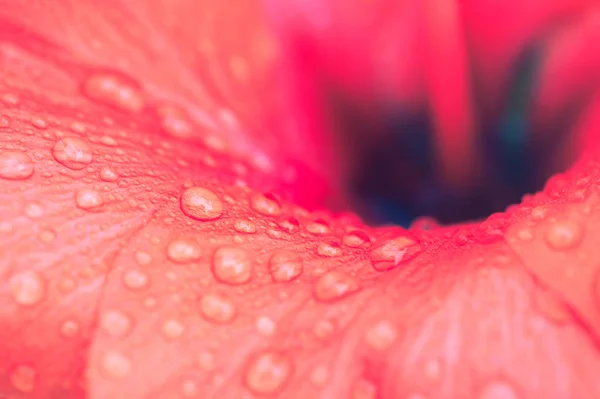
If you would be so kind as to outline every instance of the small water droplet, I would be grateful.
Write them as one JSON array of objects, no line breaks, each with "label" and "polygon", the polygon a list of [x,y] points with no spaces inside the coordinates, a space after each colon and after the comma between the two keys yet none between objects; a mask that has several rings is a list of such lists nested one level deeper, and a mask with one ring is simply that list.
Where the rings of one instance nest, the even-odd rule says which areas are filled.
[{"label": "small water droplet", "polygon": [[382,351],[390,348],[397,338],[397,329],[392,323],[386,320],[381,320],[376,323],[367,329],[365,333],[365,340],[367,344],[375,350]]},{"label": "small water droplet", "polygon": [[14,300],[19,304],[25,306],[30,306],[38,304],[45,298],[47,289],[47,283],[45,278],[40,273],[33,271],[27,271],[20,274],[13,276],[10,280],[11,293]]},{"label": "small water droplet", "polygon": [[317,220],[308,224],[307,223],[306,230],[312,234],[319,235],[323,235],[331,233],[331,229],[330,228],[326,222],[321,220]]},{"label": "small water droplet", "polygon": [[82,90],[85,95],[93,101],[129,112],[139,112],[144,108],[145,102],[143,94],[139,85],[134,80],[123,75],[111,72],[96,72],[88,77],[83,83]]},{"label": "small water droplet", "polygon": [[329,370],[327,366],[321,365],[319,365],[314,368],[313,369],[310,374],[310,380],[314,385],[321,386],[325,385],[329,378]]},{"label": "small water droplet", "polygon": [[68,338],[72,338],[78,335],[79,331],[80,331],[80,327],[79,323],[73,320],[66,320],[61,324],[60,328],[60,332],[63,337]]},{"label": "small water droplet", "polygon": [[201,314],[209,321],[217,323],[228,323],[232,321],[236,314],[236,307],[231,299],[221,294],[215,293],[207,293],[201,298],[200,307]]},{"label": "small water droplet", "polygon": [[256,232],[256,225],[252,222],[248,220],[242,220],[237,220],[234,224],[234,228],[237,232],[249,234],[252,234]]},{"label": "small water droplet", "polygon": [[421,252],[422,247],[417,239],[407,232],[405,232],[393,238],[385,238],[378,240],[371,253],[371,258],[372,264],[375,270],[382,271],[388,270],[397,267],[400,263],[405,262],[413,258]]},{"label": "small water droplet", "polygon": [[183,139],[192,137],[194,129],[189,117],[184,110],[176,106],[168,104],[166,104],[157,108],[157,114],[159,115],[161,126],[164,132],[170,136]]},{"label": "small water droplet", "polygon": [[45,243],[49,243],[55,240],[56,238],[56,233],[52,230],[42,230],[38,236],[40,240],[41,241]]},{"label": "small water droplet", "polygon": [[0,154],[0,178],[11,180],[25,180],[32,176],[34,172],[34,165],[32,159],[27,153],[19,151],[5,151]]},{"label": "small water droplet", "polygon": [[32,219],[36,219],[41,218],[44,214],[44,210],[42,206],[38,203],[36,202],[30,202],[25,205],[24,212],[26,216]]},{"label": "small water droplet", "polygon": [[342,239],[342,243],[347,246],[355,248],[364,247],[370,245],[370,240],[366,233],[360,231],[351,231],[345,234]]},{"label": "small water droplet", "polygon": [[150,280],[149,276],[144,272],[140,270],[133,269],[125,272],[123,276],[123,282],[127,288],[134,291],[138,291],[143,290],[149,286]]},{"label": "small water droplet", "polygon": [[489,383],[483,388],[479,394],[478,399],[518,399],[519,397],[514,388],[506,382],[502,381],[496,381]]},{"label": "small water droplet", "polygon": [[129,375],[132,367],[131,360],[123,354],[114,350],[110,350],[105,352],[102,358],[101,365],[101,369],[105,375],[111,378],[117,379],[121,379]]},{"label": "small water droplet", "polygon": [[169,319],[163,324],[161,329],[162,333],[166,338],[171,339],[176,339],[181,337],[185,331],[185,327],[179,320],[173,319]]},{"label": "small water droplet", "polygon": [[219,218],[223,212],[223,203],[216,193],[208,189],[200,187],[192,187],[185,190],[181,198],[181,209],[185,215],[191,218],[199,220],[211,220]]},{"label": "small water droplet", "polygon": [[284,251],[273,254],[269,261],[269,271],[274,282],[289,282],[299,277],[303,271],[303,266],[301,258],[294,253]]},{"label": "small water droplet", "polygon": [[120,175],[111,168],[107,166],[103,166],[100,172],[100,179],[106,182],[114,182],[118,180]]},{"label": "small water droplet", "polygon": [[70,169],[75,170],[81,170],[91,163],[92,159],[92,152],[90,147],[87,143],[80,139],[71,137],[66,137],[57,141],[53,147],[52,153],[57,162]]},{"label": "small water droplet", "polygon": [[142,251],[136,251],[135,255],[134,256],[137,263],[141,266],[145,266],[149,265],[152,261],[152,256],[146,252]]},{"label": "small water droplet", "polygon": [[320,340],[325,340],[329,338],[333,335],[335,331],[335,327],[334,323],[330,320],[324,319],[326,320],[321,320],[316,323],[313,328],[313,332],[317,338],[322,339]]},{"label": "small water droplet", "polygon": [[298,220],[296,218],[290,217],[280,222],[279,225],[280,227],[289,233],[292,233],[298,230],[300,225]]},{"label": "small water droplet", "polygon": [[247,388],[253,393],[259,395],[272,395],[281,391],[289,380],[293,372],[293,364],[289,357],[279,352],[266,350],[253,357],[246,368],[244,375],[244,382]]},{"label": "small water droplet", "polygon": [[127,335],[131,330],[133,325],[133,321],[129,316],[118,310],[110,310],[103,312],[100,318],[100,327],[108,334],[115,337],[123,337]]},{"label": "small water droplet", "polygon": [[545,235],[545,239],[549,246],[557,250],[566,250],[571,249],[580,244],[583,238],[583,228],[581,224],[573,221],[564,220],[562,221],[558,221],[550,224],[547,229]]},{"label": "small water droplet", "polygon": [[10,375],[10,380],[13,387],[17,390],[24,393],[29,393],[33,391],[35,387],[35,382],[37,374],[35,369],[29,366],[21,365],[13,369]]},{"label": "small water droplet", "polygon": [[78,191],[75,196],[76,206],[84,210],[88,210],[100,207],[104,204],[104,200],[101,193],[96,190],[90,189],[85,188]]},{"label": "small water droplet", "polygon": [[39,129],[46,129],[48,126],[48,122],[44,119],[43,118],[38,116],[34,116],[31,120],[31,125]]},{"label": "small water droplet", "polygon": [[254,194],[250,199],[250,205],[252,209],[264,215],[271,216],[278,216],[281,212],[281,206],[278,200],[271,194]]},{"label": "small water droplet", "polygon": [[334,242],[331,242],[327,243],[320,243],[317,249],[317,253],[321,256],[328,257],[336,257],[341,255],[342,253],[341,249],[338,243]]},{"label": "small water droplet", "polygon": [[317,300],[325,302],[329,302],[339,300],[348,296],[358,291],[360,287],[358,281],[352,277],[337,270],[333,270],[328,272],[327,272],[320,276],[314,286],[314,295]]},{"label": "small water droplet", "polygon": [[233,247],[220,247],[215,253],[213,257],[213,266],[212,270],[215,277],[218,281],[228,284],[237,285],[246,283],[251,279],[253,267],[252,262],[247,252],[241,248]]},{"label": "small water droplet", "polygon": [[201,258],[201,250],[200,246],[196,240],[190,237],[181,237],[172,241],[167,247],[167,257],[174,262],[183,264],[195,261]]},{"label": "small water droplet", "polygon": [[265,316],[260,316],[262,317],[257,318],[255,322],[255,326],[257,331],[261,334],[265,336],[271,336],[275,331],[276,325],[274,321],[270,318]]}]

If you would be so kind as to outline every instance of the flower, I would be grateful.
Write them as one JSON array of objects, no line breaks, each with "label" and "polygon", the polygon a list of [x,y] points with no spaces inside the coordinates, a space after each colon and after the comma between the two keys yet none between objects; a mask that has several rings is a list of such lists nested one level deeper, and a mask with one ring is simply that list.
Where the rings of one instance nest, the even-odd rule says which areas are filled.
[{"label": "flower", "polygon": [[[432,69],[428,78],[418,77],[421,59],[398,65],[398,57],[420,47],[411,41],[397,54],[385,37],[414,34],[421,9],[411,1],[389,10],[393,2],[295,2],[270,4],[272,23],[283,43],[280,54],[258,4],[251,0],[237,0],[234,7],[209,0],[160,2],[5,2],[0,13],[2,75],[0,98],[0,396],[42,398],[244,397],[248,395],[294,398],[331,397],[567,398],[600,396],[596,375],[599,359],[596,343],[600,333],[600,274],[595,256],[600,231],[595,147],[600,102],[593,96],[572,130],[589,143],[576,165],[551,179],[544,190],[486,221],[428,230],[365,226],[355,215],[324,210],[325,197],[339,204],[345,200],[332,180],[343,169],[327,150],[329,141],[312,92],[283,92],[298,65],[297,48],[313,52],[303,59],[304,78],[322,73],[353,96],[369,96],[375,77],[405,104],[421,103],[430,92],[438,93],[442,111],[448,94],[433,84],[440,71]],[[510,46],[566,15],[579,19],[586,2],[529,2],[530,9],[516,2],[462,2],[467,37],[473,38],[477,70],[492,108],[503,87],[500,75],[517,50]],[[547,61],[539,113],[562,109],[564,98],[576,97],[597,72],[597,58],[583,43],[599,31],[592,13],[583,29],[571,26],[553,40],[556,57]],[[287,8],[310,5],[311,25],[276,22]],[[363,60],[350,57],[358,47],[374,50]],[[560,53],[574,51],[576,63],[562,63]],[[377,50],[378,39],[391,48],[391,54]],[[375,21],[383,14],[388,24],[354,23]],[[522,9],[522,25],[511,24]],[[395,62],[368,58],[387,55]]]}]

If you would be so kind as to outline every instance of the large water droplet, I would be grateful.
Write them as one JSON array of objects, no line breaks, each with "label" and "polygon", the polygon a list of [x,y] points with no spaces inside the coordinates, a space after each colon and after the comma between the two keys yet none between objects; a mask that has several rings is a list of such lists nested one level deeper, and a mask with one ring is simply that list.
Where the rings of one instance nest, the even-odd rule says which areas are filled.
[{"label": "large water droplet", "polygon": [[87,143],[80,139],[71,137],[63,138],[57,141],[53,147],[52,153],[57,162],[58,162],[64,166],[73,170],[80,170],[85,168],[92,160],[92,152],[90,147]]},{"label": "large water droplet", "polygon": [[257,331],[261,334],[265,336],[270,336],[275,332],[276,326],[275,322],[270,318],[265,316],[260,316],[262,317],[257,318],[255,322],[255,326]]},{"label": "large water droplet", "polygon": [[395,341],[398,335],[396,327],[390,322],[386,320],[381,320],[376,323],[367,329],[365,333],[365,342],[375,350],[382,351],[390,348]]},{"label": "large water droplet", "polygon": [[118,310],[108,310],[101,315],[100,320],[100,327],[108,334],[112,336],[119,337],[123,337],[127,335],[131,330],[133,325],[133,321],[129,316]]},{"label": "large water droplet", "polygon": [[37,374],[35,369],[29,366],[21,365],[13,369],[10,375],[10,381],[13,387],[17,390],[24,393],[29,393],[33,391],[35,387],[35,382]]},{"label": "large water droplet", "polygon": [[336,270],[332,270],[321,275],[314,286],[314,295],[317,300],[325,302],[329,302],[342,299],[359,290],[360,286],[356,279],[348,275]]},{"label": "large water droplet", "polygon": [[347,246],[356,248],[368,246],[370,244],[370,240],[366,233],[359,231],[354,230],[345,234],[342,239],[342,243]]},{"label": "large water droplet", "polygon": [[301,258],[294,253],[285,251],[273,254],[269,261],[269,271],[274,282],[286,282],[291,281],[299,277],[303,271],[303,266]]},{"label": "large water droplet", "polygon": [[388,270],[397,267],[400,263],[405,262],[413,258],[421,252],[422,247],[418,240],[408,232],[405,232],[392,238],[385,237],[377,241],[371,253],[371,259],[374,269],[380,271]]},{"label": "large water droplet", "polygon": [[323,235],[331,233],[331,229],[330,228],[326,222],[322,220],[318,220],[307,224],[306,229],[309,232],[316,235]]},{"label": "large water droplet", "polygon": [[167,254],[168,258],[174,262],[179,263],[187,263],[195,261],[201,258],[201,249],[197,241],[190,237],[181,237],[172,241],[167,247]]},{"label": "large water droplet", "polygon": [[185,190],[181,198],[181,208],[184,214],[191,218],[199,220],[212,220],[220,217],[223,212],[223,203],[216,193],[208,189],[200,187],[192,187]]},{"label": "large water droplet", "polygon": [[121,379],[129,375],[131,371],[132,366],[131,361],[128,357],[121,353],[113,350],[109,350],[103,354],[101,361],[101,369],[105,375],[111,378],[117,379]]},{"label": "large water droplet", "polygon": [[204,318],[211,322],[218,323],[228,323],[232,321],[236,314],[236,308],[233,302],[230,298],[218,293],[207,293],[201,298],[200,305],[200,311]]},{"label": "large water droplet", "polygon": [[101,193],[96,190],[86,188],[78,191],[75,196],[75,200],[77,207],[85,210],[89,210],[100,207],[104,204],[104,200]]},{"label": "large water droplet", "polygon": [[24,212],[26,216],[32,219],[37,219],[41,218],[44,214],[44,209],[41,204],[40,204],[36,202],[32,202],[25,204]]},{"label": "large water droplet", "polygon": [[291,377],[293,370],[293,363],[289,357],[279,352],[266,350],[253,357],[246,368],[244,375],[244,382],[247,388],[253,393],[259,395],[272,395],[280,392]]},{"label": "large water droplet", "polygon": [[580,244],[583,238],[583,226],[579,223],[567,220],[562,220],[550,224],[547,228],[545,235],[545,239],[549,246],[557,250],[566,250],[571,249]]},{"label": "large water droplet", "polygon": [[146,289],[150,283],[150,279],[148,275],[144,272],[140,270],[133,269],[125,272],[123,276],[123,282],[125,286],[129,289],[133,291],[140,291]]},{"label": "large water droplet", "polygon": [[97,72],[88,77],[85,81],[82,87],[84,94],[93,101],[123,110],[129,112],[138,112],[142,110],[145,105],[144,97],[140,87],[134,80],[118,74],[109,72]]},{"label": "large water droplet", "polygon": [[237,220],[234,224],[234,228],[237,232],[249,234],[252,234],[256,232],[256,225],[252,222],[248,220],[242,220]]},{"label": "large water droplet", "polygon": [[0,178],[11,180],[25,180],[32,176],[34,172],[34,165],[31,158],[27,153],[19,151],[5,151],[0,154]]},{"label": "large water droplet", "polygon": [[10,284],[12,296],[16,303],[25,306],[30,306],[38,304],[45,298],[47,289],[47,283],[44,277],[40,273],[33,271],[27,271],[14,276],[10,280]]},{"label": "large water droplet", "polygon": [[264,215],[271,216],[278,216],[281,212],[281,207],[278,200],[274,196],[270,194],[265,194],[263,195],[259,194],[255,194],[250,198],[250,202],[251,208],[260,213]]},{"label": "large water droplet", "polygon": [[215,253],[213,257],[213,274],[218,281],[229,284],[237,285],[246,283],[251,279],[253,267],[252,262],[247,252],[241,248],[233,247],[220,247]]}]

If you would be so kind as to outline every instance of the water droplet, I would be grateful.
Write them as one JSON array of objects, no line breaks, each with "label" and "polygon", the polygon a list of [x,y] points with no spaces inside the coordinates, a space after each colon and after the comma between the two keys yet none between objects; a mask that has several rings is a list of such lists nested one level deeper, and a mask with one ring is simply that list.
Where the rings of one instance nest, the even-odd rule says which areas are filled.
[{"label": "water droplet", "polygon": [[100,327],[108,334],[115,337],[124,337],[132,330],[133,322],[131,318],[122,312],[118,310],[108,310],[103,313],[100,318]]},{"label": "water droplet", "polygon": [[269,259],[269,271],[274,282],[289,282],[299,277],[303,271],[303,266],[301,258],[293,252],[277,252]]},{"label": "water droplet", "polygon": [[201,249],[197,241],[190,237],[181,237],[174,240],[168,245],[167,250],[167,257],[174,262],[179,263],[187,263],[195,261],[201,258]]},{"label": "water droplet", "polygon": [[197,359],[197,363],[200,368],[205,371],[211,371],[214,367],[214,356],[210,351],[206,350],[201,350],[198,355]]},{"label": "water droplet", "polygon": [[0,154],[0,178],[11,180],[25,180],[32,176],[34,172],[34,165],[32,160],[27,153],[19,151],[5,151]]},{"label": "water droplet", "polygon": [[298,230],[300,225],[298,220],[296,218],[290,217],[280,222],[279,225],[280,227],[289,233],[292,233]]},{"label": "water droplet", "polygon": [[184,214],[191,218],[199,220],[212,220],[220,217],[223,212],[223,203],[216,193],[208,189],[200,187],[192,187],[185,190],[181,198],[181,208]]},{"label": "water droplet", "polygon": [[386,320],[381,320],[376,323],[367,329],[365,333],[365,342],[375,350],[382,351],[390,348],[397,338],[397,331],[395,326],[390,322]]},{"label": "water droplet", "polygon": [[184,396],[191,397],[197,397],[198,395],[198,387],[196,383],[192,380],[186,380],[182,382],[182,384],[181,389]]},{"label": "water droplet", "polygon": [[32,116],[31,122],[32,126],[33,126],[39,129],[46,129],[48,126],[48,122],[44,119],[43,118],[38,116],[34,116],[33,118]]},{"label": "water droplet", "polygon": [[376,244],[371,253],[371,258],[372,264],[375,270],[382,271],[391,269],[397,267],[400,263],[405,262],[413,258],[421,252],[422,248],[418,240],[407,232],[405,232],[393,238],[388,239],[386,238],[380,240]]},{"label": "water droplet", "polygon": [[317,249],[317,253],[321,256],[328,257],[336,257],[341,255],[342,253],[341,249],[338,243],[334,242],[329,242],[331,243],[320,243]]},{"label": "water droplet", "polygon": [[247,388],[253,393],[259,395],[271,395],[280,392],[291,377],[293,370],[293,363],[288,357],[279,352],[266,350],[253,357],[247,367],[244,374],[244,382]]},{"label": "water droplet", "polygon": [[161,126],[165,133],[173,137],[180,138],[190,138],[193,134],[193,126],[186,112],[182,109],[173,105],[166,104],[157,108],[157,114],[159,115]]},{"label": "water droplet", "polygon": [[237,220],[234,224],[234,228],[237,232],[249,234],[252,234],[256,232],[256,226],[253,222],[246,220]]},{"label": "water droplet", "polygon": [[20,274],[13,276],[10,281],[11,292],[14,300],[19,304],[25,306],[31,306],[39,303],[46,297],[47,284],[46,280],[40,273],[33,271],[27,271]]},{"label": "water droplet", "polygon": [[250,198],[250,202],[251,208],[260,213],[264,215],[271,216],[278,216],[281,212],[281,207],[278,200],[271,194],[265,194],[263,195],[259,194],[255,194]]},{"label": "water droplet", "polygon": [[56,233],[52,230],[45,230],[41,231],[38,237],[39,237],[40,241],[44,242],[45,243],[49,243],[55,240],[56,238]]},{"label": "water droplet", "polygon": [[229,284],[237,285],[246,283],[251,279],[253,266],[248,254],[245,250],[235,247],[220,247],[215,253],[213,257],[213,274],[218,281]]},{"label": "water droplet", "polygon": [[101,369],[107,377],[118,379],[121,379],[127,376],[131,371],[132,366],[129,358],[119,352],[112,350],[110,350],[104,353],[101,363]]},{"label": "water droplet", "polygon": [[178,320],[174,319],[166,320],[163,325],[161,330],[164,336],[169,339],[176,339],[181,337],[185,331],[185,326]]},{"label": "water droplet", "polygon": [[321,220],[318,220],[311,223],[310,223],[306,226],[306,230],[311,233],[317,235],[323,235],[331,233],[331,229],[330,228],[326,222]]},{"label": "water droplet", "polygon": [[123,282],[127,288],[131,290],[138,291],[142,290],[148,287],[150,280],[148,275],[144,272],[140,270],[133,269],[125,272],[123,276]]},{"label": "water droplet", "polygon": [[320,301],[327,302],[339,300],[359,290],[360,287],[357,280],[339,271],[333,270],[322,274],[314,285],[314,292],[315,298]]},{"label": "water droplet", "polygon": [[557,250],[567,250],[579,245],[583,238],[583,228],[581,224],[573,221],[564,220],[552,223],[547,229],[545,235],[545,239],[549,246]]},{"label": "water droplet", "polygon": [[95,190],[86,188],[78,191],[75,196],[75,200],[77,207],[86,210],[97,208],[103,205],[104,201],[101,193]]},{"label": "water droplet", "polygon": [[66,320],[61,324],[60,328],[60,332],[63,337],[67,338],[71,338],[76,337],[80,330],[80,326],[79,323],[73,320]]},{"label": "water droplet", "polygon": [[88,77],[85,81],[82,87],[83,93],[93,101],[117,108],[129,112],[139,112],[144,108],[145,102],[143,94],[139,85],[132,79],[120,74],[109,72],[97,72]]},{"label": "water droplet", "polygon": [[146,252],[142,251],[137,251],[134,256],[137,263],[141,266],[145,266],[149,265],[152,261],[152,259],[151,255]]},{"label": "water droplet", "polygon": [[20,365],[13,370],[10,374],[10,380],[13,387],[20,392],[29,393],[33,391],[35,387],[35,382],[37,374],[35,370],[31,367],[23,365]]},{"label": "water droplet", "polygon": [[322,365],[318,365],[311,371],[310,376],[310,380],[313,384],[318,386],[322,386],[328,381],[329,377],[329,370],[326,366]]},{"label": "water droplet", "polygon": [[33,219],[37,219],[43,216],[44,214],[44,210],[42,206],[38,203],[36,202],[31,202],[27,204],[26,203],[24,210],[25,215],[30,218]]},{"label": "water droplet", "polygon": [[103,166],[100,172],[100,179],[106,182],[114,182],[118,180],[120,175],[111,168],[107,166]]},{"label": "water droplet", "polygon": [[506,382],[502,381],[496,381],[487,384],[482,390],[479,395],[477,399],[518,399],[519,397],[513,387]]},{"label": "water droplet", "polygon": [[270,318],[265,316],[260,316],[262,317],[257,318],[255,324],[257,331],[261,334],[265,336],[271,336],[275,331],[276,326],[274,321]]},{"label": "water droplet", "polygon": [[313,328],[313,332],[317,338],[322,339],[320,340],[325,340],[329,338],[333,335],[335,331],[335,327],[334,323],[330,320],[320,320],[315,324]]},{"label": "water droplet", "polygon": [[347,246],[356,248],[360,247],[364,247],[370,245],[370,240],[366,233],[359,231],[354,230],[345,234],[342,239],[342,243]]},{"label": "water droplet", "polygon": [[232,321],[236,314],[236,307],[231,299],[221,294],[215,293],[207,293],[201,298],[200,307],[201,314],[209,321],[217,323],[228,323]]},{"label": "water droplet", "polygon": [[57,162],[70,169],[75,170],[80,170],[85,168],[92,160],[92,152],[90,146],[81,139],[70,137],[60,139],[56,142],[52,150],[52,153]]}]

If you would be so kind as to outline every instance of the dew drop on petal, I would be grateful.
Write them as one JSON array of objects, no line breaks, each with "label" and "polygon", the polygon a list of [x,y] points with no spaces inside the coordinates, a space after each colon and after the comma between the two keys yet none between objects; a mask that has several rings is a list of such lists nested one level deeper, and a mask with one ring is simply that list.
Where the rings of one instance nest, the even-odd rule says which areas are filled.
[{"label": "dew drop on petal", "polygon": [[315,385],[318,386],[322,386],[326,384],[329,378],[329,370],[326,366],[322,365],[318,365],[312,370],[309,377],[311,382]]},{"label": "dew drop on petal", "polygon": [[174,319],[170,319],[165,321],[161,329],[162,333],[166,338],[171,339],[176,339],[181,337],[185,331],[185,326],[178,320]]},{"label": "dew drop on petal", "polygon": [[303,271],[303,266],[301,258],[294,253],[284,251],[273,254],[269,261],[269,271],[274,282],[289,282],[299,277]]},{"label": "dew drop on petal", "polygon": [[278,201],[273,195],[269,194],[254,194],[250,199],[250,205],[252,209],[264,215],[271,216],[278,216],[281,212],[281,206]]},{"label": "dew drop on petal", "polygon": [[489,382],[479,393],[478,399],[520,399],[514,388],[506,382],[502,381]]},{"label": "dew drop on petal", "polygon": [[324,302],[329,302],[339,300],[346,297],[351,294],[357,292],[360,288],[358,281],[352,277],[339,271],[333,270],[320,275],[314,286],[314,295],[317,300]]},{"label": "dew drop on petal", "polygon": [[253,222],[246,220],[241,219],[234,222],[234,228],[237,232],[249,234],[252,234],[256,232],[256,226]]},{"label": "dew drop on petal", "polygon": [[118,180],[120,175],[111,168],[107,166],[104,166],[100,171],[100,179],[106,182],[114,182]]},{"label": "dew drop on petal", "polygon": [[170,242],[167,248],[167,257],[174,262],[183,264],[195,261],[201,258],[201,250],[200,246],[196,240],[190,237],[180,237]]},{"label": "dew drop on petal", "polygon": [[320,221],[315,221],[310,223],[306,225],[306,230],[312,234],[319,235],[323,235],[331,233],[331,230],[327,223],[319,220]]},{"label": "dew drop on petal", "polygon": [[421,252],[422,247],[418,240],[407,232],[390,239],[384,239],[373,247],[371,254],[371,261],[375,270],[382,271],[392,269],[396,267],[403,262],[405,262],[413,258]]},{"label": "dew drop on petal", "polygon": [[118,74],[109,72],[96,72],[88,77],[84,82],[82,88],[83,94],[93,101],[129,112],[139,112],[145,107],[145,100],[142,92],[139,86],[134,80]]},{"label": "dew drop on petal", "polygon": [[390,348],[395,341],[398,333],[396,327],[390,322],[386,320],[381,320],[368,328],[365,332],[365,342],[372,348],[379,351],[382,351]]},{"label": "dew drop on petal", "polygon": [[188,138],[192,137],[194,131],[192,123],[186,112],[182,109],[176,106],[168,104],[160,106],[155,110],[159,116],[162,129],[167,135],[178,138]]},{"label": "dew drop on petal", "polygon": [[57,162],[70,169],[75,170],[80,170],[85,168],[92,160],[92,152],[90,146],[84,141],[80,139],[72,137],[66,137],[68,138],[63,138],[57,141],[53,147],[52,153]]},{"label": "dew drop on petal", "polygon": [[152,256],[146,252],[144,251],[137,251],[134,255],[136,262],[141,266],[146,266],[152,263]]},{"label": "dew drop on petal", "polygon": [[334,242],[331,242],[327,243],[320,243],[318,246],[317,251],[318,255],[325,257],[336,257],[341,255],[342,253],[341,249],[338,243]]},{"label": "dew drop on petal", "polygon": [[289,380],[293,372],[293,363],[289,357],[281,353],[275,351],[265,350],[252,358],[247,367],[244,373],[244,382],[247,388],[253,393],[259,395],[272,395],[281,391]]},{"label": "dew drop on petal", "polygon": [[96,190],[90,189],[85,188],[78,191],[75,196],[75,200],[77,207],[86,210],[97,208],[104,204],[104,200],[101,193]]},{"label": "dew drop on petal", "polygon": [[200,301],[200,311],[203,317],[210,322],[219,323],[228,323],[232,321],[236,314],[236,307],[231,299],[221,294],[213,293],[208,293],[203,295]]},{"label": "dew drop on petal", "polygon": [[213,256],[213,263],[212,268],[213,274],[217,280],[223,283],[234,285],[244,284],[251,280],[253,268],[252,262],[247,252],[242,248],[226,246],[218,249]]},{"label": "dew drop on petal", "polygon": [[122,312],[118,310],[108,310],[103,313],[100,317],[100,322],[99,324],[102,330],[108,334],[115,337],[124,337],[132,330],[133,322],[131,318]]},{"label": "dew drop on petal", "polygon": [[360,231],[352,231],[345,234],[342,238],[342,243],[347,246],[355,248],[367,246],[370,244],[370,240],[368,236],[364,232]]},{"label": "dew drop on petal", "polygon": [[545,234],[545,240],[551,248],[558,250],[566,250],[571,249],[580,244],[583,238],[583,228],[581,224],[573,221],[564,220],[551,223],[547,228]]},{"label": "dew drop on petal", "polygon": [[47,289],[47,283],[44,277],[40,273],[33,271],[27,271],[14,276],[10,280],[10,286],[13,299],[17,303],[24,306],[30,306],[38,304],[45,298]]},{"label": "dew drop on petal", "polygon": [[44,209],[39,203],[35,202],[30,202],[25,205],[24,212],[26,216],[32,219],[37,219],[41,218],[44,214]]},{"label": "dew drop on petal", "polygon": [[112,350],[108,350],[110,351],[105,352],[102,358],[101,363],[101,369],[105,375],[111,378],[117,379],[121,379],[127,376],[131,371],[132,366],[131,361],[128,357],[124,355],[119,352]]},{"label": "dew drop on petal", "polygon": [[271,336],[275,331],[276,326],[274,321],[270,318],[265,316],[260,316],[262,317],[257,318],[255,322],[255,326],[257,331],[262,335],[267,336]]},{"label": "dew drop on petal", "polygon": [[76,337],[80,330],[80,327],[79,323],[73,320],[66,320],[61,324],[60,328],[60,332],[63,337],[68,338]]},{"label": "dew drop on petal", "polygon": [[52,230],[47,229],[49,230],[42,230],[38,236],[39,240],[45,243],[49,243],[55,240],[57,235],[55,234],[57,233]]},{"label": "dew drop on petal", "polygon": [[37,374],[35,369],[29,366],[21,365],[13,369],[10,375],[10,381],[13,387],[17,390],[24,393],[29,393],[33,391],[35,387],[35,382]]},{"label": "dew drop on petal", "polygon": [[208,189],[200,187],[190,187],[183,192],[180,203],[183,213],[187,216],[194,219],[205,221],[219,218],[223,212],[223,203],[216,193]]},{"label": "dew drop on petal", "polygon": [[0,178],[11,180],[25,180],[32,176],[34,172],[34,165],[32,160],[27,153],[19,151],[5,151],[0,154]]},{"label": "dew drop on petal", "polygon": [[127,288],[133,291],[139,291],[144,289],[148,287],[150,280],[149,276],[144,272],[140,270],[133,269],[125,272],[123,276],[123,282],[126,287]]},{"label": "dew drop on petal", "polygon": [[335,333],[336,329],[335,324],[330,320],[324,319],[326,320],[321,320],[316,323],[313,328],[313,332],[316,337],[322,340],[325,340],[331,337]]}]

